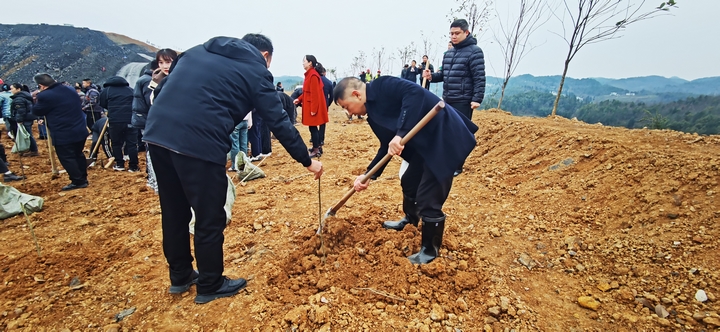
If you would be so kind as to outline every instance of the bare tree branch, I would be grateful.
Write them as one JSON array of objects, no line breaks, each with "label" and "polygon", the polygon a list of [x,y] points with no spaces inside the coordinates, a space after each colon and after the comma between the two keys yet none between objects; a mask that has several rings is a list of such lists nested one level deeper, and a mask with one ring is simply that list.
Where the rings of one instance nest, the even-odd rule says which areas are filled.
[{"label": "bare tree branch", "polygon": [[[576,55],[584,46],[620,37],[618,33],[632,24],[658,16],[666,12],[664,8],[675,6],[674,0],[669,1],[661,6],[645,12],[642,8],[647,0],[641,0],[639,5],[630,4],[630,0],[563,0],[566,14],[571,18],[567,20],[561,20],[563,27],[563,38],[568,46],[568,52],[565,59],[563,72],[551,115],[556,115],[569,65]],[[566,26],[572,30],[571,36],[567,36]],[[571,4],[577,2],[577,7],[571,10]],[[556,12],[554,16],[559,18]]]},{"label": "bare tree branch", "polygon": [[532,34],[541,26],[549,20],[550,16],[547,12],[550,8],[547,4],[547,0],[520,0],[520,7],[515,18],[511,20],[509,14],[506,20],[500,20],[499,28],[500,32],[494,32],[494,37],[500,47],[504,57],[504,77],[499,100],[497,108],[500,108],[504,97],[507,85],[514,72],[525,55],[538,46],[533,46],[528,42]]}]

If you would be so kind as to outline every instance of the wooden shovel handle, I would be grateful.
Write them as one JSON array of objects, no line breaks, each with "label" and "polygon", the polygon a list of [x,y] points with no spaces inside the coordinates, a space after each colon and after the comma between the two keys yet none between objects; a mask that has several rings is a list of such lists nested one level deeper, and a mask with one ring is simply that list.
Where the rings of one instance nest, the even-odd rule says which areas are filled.
[{"label": "wooden shovel handle", "polygon": [[108,126],[109,122],[109,120],[106,120],[105,124],[104,124],[97,142],[96,143],[89,157],[89,158],[93,158],[93,157],[97,152],[99,150],[99,146],[102,144],[102,140]]},{"label": "wooden shovel handle", "polygon": [[[405,136],[401,139],[401,144],[404,145],[422,129],[433,117],[439,113],[439,111],[445,107],[445,103],[443,101],[439,101]],[[363,184],[368,182],[371,177],[393,157],[389,152],[367,173],[361,181]],[[353,187],[343,196],[341,200],[332,207],[327,213],[327,215],[334,215],[347,201],[356,191]]]}]

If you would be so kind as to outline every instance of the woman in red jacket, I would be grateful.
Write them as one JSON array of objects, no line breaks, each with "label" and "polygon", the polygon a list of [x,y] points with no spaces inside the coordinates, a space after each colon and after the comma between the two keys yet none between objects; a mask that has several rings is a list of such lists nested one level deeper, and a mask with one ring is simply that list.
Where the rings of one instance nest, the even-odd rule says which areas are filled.
[{"label": "woman in red jacket", "polygon": [[319,157],[321,154],[320,149],[319,126],[324,125],[328,122],[328,113],[325,96],[323,90],[323,84],[319,74],[315,68],[318,64],[317,59],[312,55],[306,55],[303,60],[303,66],[306,71],[303,86],[303,93],[293,102],[296,104],[302,103],[302,124],[308,126],[311,134],[312,148],[310,152],[310,157]]}]

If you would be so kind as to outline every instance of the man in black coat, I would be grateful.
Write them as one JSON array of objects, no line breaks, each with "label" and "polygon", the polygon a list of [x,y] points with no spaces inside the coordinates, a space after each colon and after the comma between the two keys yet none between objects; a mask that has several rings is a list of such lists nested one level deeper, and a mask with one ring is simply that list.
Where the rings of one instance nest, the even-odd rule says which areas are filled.
[{"label": "man in black coat", "polygon": [[[441,100],[436,96],[419,85],[397,77],[382,76],[367,85],[358,79],[351,77],[345,78],[338,83],[334,91],[335,101],[351,114],[368,115],[368,123],[380,142],[381,147],[375,158],[368,167],[369,171],[385,154],[399,155],[410,164],[401,179],[405,217],[398,222],[384,222],[383,227],[401,231],[407,223],[416,225],[421,218],[423,222],[421,248],[419,252],[409,257],[412,264],[427,264],[438,256],[445,225],[445,217],[442,207],[451,189],[455,167],[465,160],[476,144],[474,134],[479,128],[449,105],[442,110],[404,146],[400,144],[401,139]],[[354,186],[357,191],[365,190],[370,182],[362,184],[363,174],[355,180]]]},{"label": "man in black coat", "polygon": [[99,105],[107,111],[107,117],[109,122],[108,127],[112,144],[113,155],[115,162],[114,171],[125,171],[125,164],[123,152],[123,145],[125,154],[129,156],[129,172],[139,172],[137,143],[138,129],[131,126],[131,120],[133,116],[132,106],[133,102],[133,89],[129,87],[129,83],[123,78],[119,76],[115,76],[109,78],[103,85],[103,90],[100,95],[99,100]]},{"label": "man in black coat", "polygon": [[[484,56],[482,49],[477,46],[477,40],[470,34],[468,22],[464,19],[458,19],[451,23],[450,33],[452,46],[444,55],[442,69],[435,73],[424,71],[422,76],[434,82],[443,82],[443,100],[452,106],[469,119],[472,119],[473,110],[479,108],[484,96],[486,82]],[[463,171],[463,164],[460,164],[455,173],[456,176]]]},{"label": "man in black coat", "polygon": [[56,82],[49,74],[37,74],[34,79],[41,91],[36,95],[37,101],[33,108],[33,115],[45,117],[52,136],[52,142],[54,146],[59,160],[69,176],[71,183],[63,187],[64,191],[88,187],[86,158],[82,151],[88,134],[86,125],[85,116],[82,110],[81,101],[74,89]]},{"label": "man in black coat", "polygon": [[[160,85],[146,123],[144,139],[148,144],[157,179],[162,214],[163,246],[165,256],[169,264],[171,285],[170,293],[186,292],[192,284],[197,283],[196,303],[206,303],[215,299],[234,295],[247,284],[244,278],[230,279],[223,276],[223,232],[226,226],[225,201],[228,182],[225,169],[227,155],[231,147],[230,134],[252,109],[259,114],[289,154],[319,178],[323,172],[322,163],[310,159],[300,135],[290,121],[282,107],[273,83],[273,77],[268,68],[271,62],[273,49],[271,41],[263,35],[249,34],[240,39],[228,37],[216,37],[186,51],[174,61],[169,74]],[[198,272],[193,271],[189,231],[192,207],[196,218],[194,241]]]}]

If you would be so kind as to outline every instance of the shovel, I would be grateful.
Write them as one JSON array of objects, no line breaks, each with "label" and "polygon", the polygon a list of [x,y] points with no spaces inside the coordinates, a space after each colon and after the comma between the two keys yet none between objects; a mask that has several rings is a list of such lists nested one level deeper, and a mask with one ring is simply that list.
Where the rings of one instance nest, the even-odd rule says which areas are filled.
[{"label": "shovel", "polygon": [[104,124],[98,139],[93,149],[88,158],[86,158],[86,162],[88,167],[95,162],[96,162],[97,158],[96,155],[99,149],[99,147],[102,143],[103,138],[109,123],[109,120],[106,120],[105,124]]},{"label": "shovel", "polygon": [[[408,141],[428,123],[439,111],[445,107],[445,103],[443,101],[439,101],[401,140],[401,145],[406,145]],[[317,232],[317,234],[320,234],[324,225],[325,219],[336,214],[336,213],[349,199],[356,191],[353,187],[343,196],[341,200],[328,210],[323,217]],[[367,183],[372,176],[392,158],[392,154],[388,153],[367,173],[361,181],[363,184]]]}]

